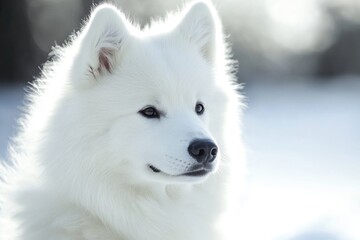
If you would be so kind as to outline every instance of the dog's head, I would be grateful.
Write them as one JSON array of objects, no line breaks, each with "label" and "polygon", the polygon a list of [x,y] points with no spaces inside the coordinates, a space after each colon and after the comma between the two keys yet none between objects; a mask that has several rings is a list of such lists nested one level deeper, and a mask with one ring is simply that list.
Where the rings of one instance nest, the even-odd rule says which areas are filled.
[{"label": "dog's head", "polygon": [[151,27],[141,31],[132,26],[122,13],[111,5],[101,5],[94,10],[89,20],[75,41],[73,47],[76,51],[71,72],[75,98],[80,102],[88,125],[91,125],[93,141],[97,142],[96,148],[100,146],[102,155],[94,160],[94,167],[102,170],[107,173],[118,173],[131,181],[186,182],[198,182],[204,180],[210,174],[216,171],[222,154],[223,130],[228,109],[229,92],[234,92],[229,79],[223,79],[227,75],[225,47],[220,22],[212,6],[202,2],[198,2],[188,7],[181,13]]}]

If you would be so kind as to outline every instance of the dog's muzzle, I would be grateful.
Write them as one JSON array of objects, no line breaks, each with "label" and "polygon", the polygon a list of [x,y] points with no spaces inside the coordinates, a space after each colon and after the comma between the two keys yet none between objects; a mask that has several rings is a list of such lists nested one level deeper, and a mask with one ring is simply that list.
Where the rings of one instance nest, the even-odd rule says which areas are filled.
[{"label": "dog's muzzle", "polygon": [[[214,162],[216,158],[218,152],[218,148],[215,143],[208,139],[195,139],[189,144],[188,148],[188,152],[192,158],[197,161],[185,172],[181,174],[177,175],[171,175],[174,176],[188,176],[197,177],[206,175],[214,170]],[[155,173],[164,173],[160,169],[152,165],[147,166]]]}]

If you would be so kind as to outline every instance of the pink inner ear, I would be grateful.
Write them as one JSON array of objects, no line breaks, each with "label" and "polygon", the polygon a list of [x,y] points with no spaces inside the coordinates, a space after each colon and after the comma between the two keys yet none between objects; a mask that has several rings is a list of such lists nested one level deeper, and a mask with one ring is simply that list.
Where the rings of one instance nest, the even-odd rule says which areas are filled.
[{"label": "pink inner ear", "polygon": [[111,60],[113,58],[114,52],[112,49],[108,48],[101,48],[100,52],[99,53],[99,72],[101,72],[104,67],[109,73],[110,73],[112,69],[112,65]]}]

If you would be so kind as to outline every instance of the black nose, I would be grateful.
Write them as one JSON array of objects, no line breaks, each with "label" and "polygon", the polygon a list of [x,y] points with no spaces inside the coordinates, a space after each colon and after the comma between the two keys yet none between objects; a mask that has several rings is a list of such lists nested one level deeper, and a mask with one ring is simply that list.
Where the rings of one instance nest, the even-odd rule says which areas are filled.
[{"label": "black nose", "polygon": [[208,163],[214,161],[216,157],[218,150],[217,146],[211,141],[208,139],[197,139],[193,141],[189,144],[188,151],[189,153],[197,162],[202,163]]}]

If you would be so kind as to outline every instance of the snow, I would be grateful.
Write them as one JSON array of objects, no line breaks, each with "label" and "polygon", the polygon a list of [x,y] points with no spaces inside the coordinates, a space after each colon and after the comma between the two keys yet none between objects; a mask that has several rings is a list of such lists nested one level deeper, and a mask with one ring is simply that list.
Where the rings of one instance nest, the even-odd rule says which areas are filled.
[{"label": "snow", "polygon": [[[353,77],[344,77],[324,84],[307,81],[275,81],[260,80],[248,83],[244,90],[249,106],[244,115],[244,137],[248,150],[248,159],[249,177],[241,204],[242,212],[242,221],[238,224],[243,230],[244,240],[360,240],[360,89],[360,80]],[[6,158],[6,146],[10,138],[15,132],[15,120],[19,115],[18,105],[23,101],[23,92],[21,87],[0,88],[0,157]]]},{"label": "snow", "polygon": [[245,140],[248,146],[249,172],[248,183],[243,206],[244,210],[243,224],[246,230],[246,239],[307,240],[360,240],[360,83],[360,79],[348,77],[324,84],[316,84],[304,81],[279,82],[275,84],[266,80],[252,84],[245,88],[249,107],[245,114]]}]

